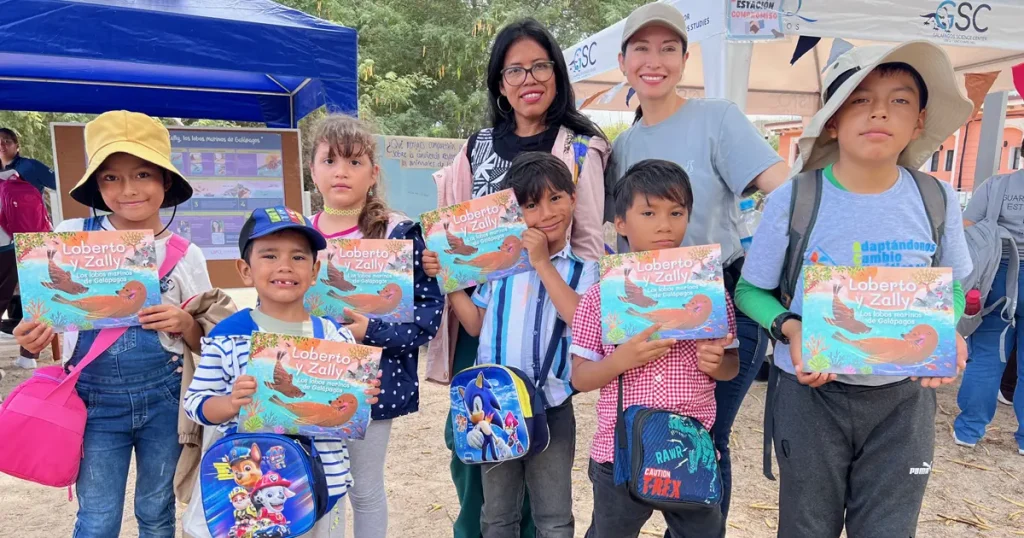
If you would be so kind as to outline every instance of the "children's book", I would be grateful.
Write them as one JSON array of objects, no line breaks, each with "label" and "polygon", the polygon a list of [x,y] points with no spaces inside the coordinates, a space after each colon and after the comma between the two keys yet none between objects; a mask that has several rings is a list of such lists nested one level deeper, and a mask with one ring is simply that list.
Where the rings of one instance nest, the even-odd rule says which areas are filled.
[{"label": "children's book", "polygon": [[615,345],[623,343],[655,324],[662,324],[657,337],[684,340],[701,340],[723,338],[729,333],[728,317],[720,246],[716,244],[641,252],[633,252],[603,257],[600,262],[600,289],[603,324],[603,343]]},{"label": "children's book", "polygon": [[160,288],[157,270],[154,238],[151,231],[93,231],[14,234],[16,258],[25,318],[51,326],[55,332],[78,331],[139,325],[138,312],[143,308],[160,304]]},{"label": "children's book", "polygon": [[398,323],[412,322],[414,318],[413,291],[413,242],[406,240],[372,239],[334,239],[328,241],[327,249],[319,253],[321,267],[315,283],[305,295],[305,307],[312,315],[336,318],[342,317],[346,308],[385,322]]},{"label": "children's book", "polygon": [[803,362],[805,371],[845,374],[949,377],[956,375],[956,332],[954,320],[952,270],[948,268],[839,267],[816,265],[803,267],[804,291],[802,313]]},{"label": "children's book", "polygon": [[527,227],[512,189],[508,189],[493,194],[422,214],[421,224],[425,234],[426,248],[438,254],[441,271],[438,276],[443,293],[448,293],[530,270],[527,251],[523,248],[522,237]]},{"label": "children's book", "polygon": [[346,439],[363,439],[370,417],[370,409],[365,392],[377,376],[382,349],[373,347],[304,337],[259,332],[252,335],[247,373],[255,377],[258,386],[251,403],[242,408],[239,415],[239,432],[267,432],[308,437]]}]

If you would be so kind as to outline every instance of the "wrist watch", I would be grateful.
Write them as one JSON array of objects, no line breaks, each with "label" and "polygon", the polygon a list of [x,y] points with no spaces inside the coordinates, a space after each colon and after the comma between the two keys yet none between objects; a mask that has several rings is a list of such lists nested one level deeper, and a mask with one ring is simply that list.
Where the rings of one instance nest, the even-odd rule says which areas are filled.
[{"label": "wrist watch", "polygon": [[789,339],[783,334],[782,329],[785,322],[794,319],[801,321],[802,317],[799,315],[788,311],[782,313],[774,319],[769,330],[769,335],[774,339],[782,344],[789,345]]}]

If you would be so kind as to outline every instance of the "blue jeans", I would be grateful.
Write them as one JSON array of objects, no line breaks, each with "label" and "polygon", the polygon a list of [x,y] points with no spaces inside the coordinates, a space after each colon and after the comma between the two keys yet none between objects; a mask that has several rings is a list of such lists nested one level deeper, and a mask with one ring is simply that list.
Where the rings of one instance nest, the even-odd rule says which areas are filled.
[{"label": "blue jeans", "polygon": [[711,432],[716,448],[720,454],[719,464],[723,483],[723,493],[721,507],[723,518],[728,518],[731,495],[731,460],[729,448],[729,440],[733,424],[743,401],[764,361],[769,339],[767,332],[755,322],[737,310],[736,315],[737,333],[736,337],[739,342],[739,372],[733,380],[717,382],[715,394],[717,410],[715,422]]},{"label": "blue jeans", "polygon": [[[135,515],[138,523],[140,538],[173,538],[175,534],[175,514],[173,478],[181,447],[178,442],[177,425],[181,381],[180,362],[161,346],[156,332],[131,326],[128,331],[84,370],[77,385],[78,393],[86,404],[87,418],[84,440],[84,453],[76,486],[79,508],[73,534],[73,538],[111,538],[120,534],[127,478],[133,451],[136,459]],[[92,345],[97,331],[81,331],[72,362],[76,364]]]},{"label": "blue jeans", "polygon": [[[984,436],[986,428],[995,415],[997,404],[997,393],[1006,364],[1002,362],[1000,355],[1000,337],[1008,324],[1001,319],[999,309],[984,317],[981,325],[968,339],[969,357],[957,398],[957,402],[961,412],[954,421],[954,430],[958,439],[970,443],[976,443]],[[1013,404],[1018,423],[1018,429],[1015,435],[1018,448],[1024,449],[1024,382],[1024,352],[1024,332],[1020,325],[1024,319],[1024,313],[1019,308],[1015,316],[1016,326],[1009,329],[1006,334],[1005,348],[1008,355],[1016,343],[1017,351],[1017,382]],[[1004,262],[999,266],[986,307],[994,302],[1005,287],[1008,265]],[[1018,290],[1018,305],[1024,298],[1024,280]],[[1024,267],[1020,273],[1024,277]]]}]

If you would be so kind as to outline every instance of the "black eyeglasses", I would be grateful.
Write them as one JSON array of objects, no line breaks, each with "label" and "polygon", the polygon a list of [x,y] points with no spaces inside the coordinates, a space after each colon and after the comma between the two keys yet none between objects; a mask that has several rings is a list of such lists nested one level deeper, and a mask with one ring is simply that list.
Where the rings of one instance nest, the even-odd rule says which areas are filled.
[{"label": "black eyeglasses", "polygon": [[533,78],[538,82],[545,82],[551,79],[554,73],[554,68],[555,62],[551,61],[535,62],[530,68],[526,68],[519,66],[515,66],[507,68],[502,71],[504,80],[508,85],[519,87],[525,83],[528,74],[532,74]]}]

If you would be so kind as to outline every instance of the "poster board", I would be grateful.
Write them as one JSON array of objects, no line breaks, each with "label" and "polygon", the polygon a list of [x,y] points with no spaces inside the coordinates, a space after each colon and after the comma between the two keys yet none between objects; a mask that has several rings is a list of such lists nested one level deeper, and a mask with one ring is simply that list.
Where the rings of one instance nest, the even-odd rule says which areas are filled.
[{"label": "poster board", "polygon": [[415,221],[422,213],[437,209],[437,191],[433,177],[433,173],[451,164],[465,143],[463,139],[422,138],[393,136],[377,136],[378,156],[381,168],[383,188],[388,204],[394,209],[403,213]]},{"label": "poster board", "polygon": [[[212,284],[221,288],[243,287],[236,269],[238,231],[251,211],[256,208],[283,204],[292,208],[302,209],[302,181],[299,131],[287,129],[171,128],[173,162],[190,182],[195,192],[192,199],[178,207],[171,230],[190,239],[204,251]],[[59,201],[54,221],[91,216],[91,210],[71,198],[69,192],[85,172],[87,160],[85,149],[83,124],[51,124]],[[172,209],[161,210],[165,222],[171,218]]]}]

